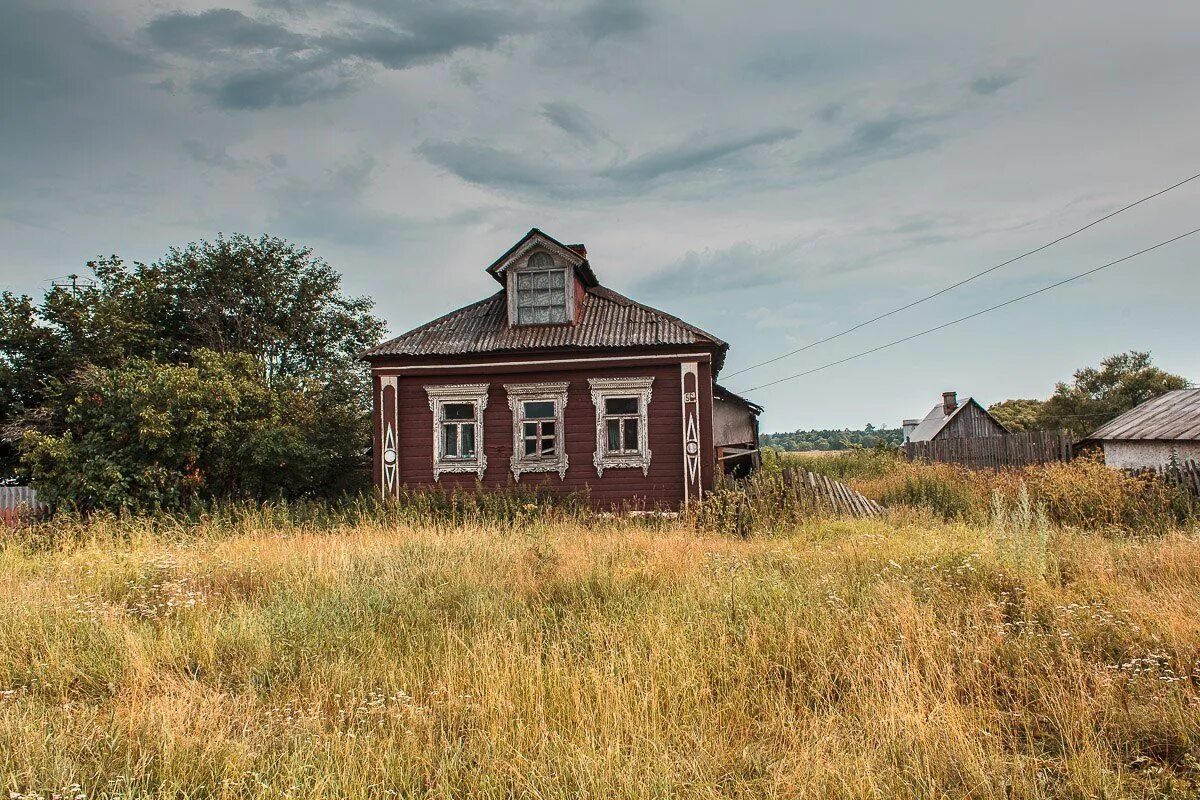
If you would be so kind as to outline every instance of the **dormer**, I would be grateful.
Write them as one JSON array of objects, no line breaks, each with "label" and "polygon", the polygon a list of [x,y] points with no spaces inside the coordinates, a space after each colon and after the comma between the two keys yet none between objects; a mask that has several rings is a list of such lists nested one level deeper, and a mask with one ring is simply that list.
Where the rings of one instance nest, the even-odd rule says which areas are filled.
[{"label": "dormer", "polygon": [[584,245],[566,245],[534,228],[486,270],[505,287],[509,326],[552,325],[570,325],[578,322],[586,289],[598,285],[588,262]]}]

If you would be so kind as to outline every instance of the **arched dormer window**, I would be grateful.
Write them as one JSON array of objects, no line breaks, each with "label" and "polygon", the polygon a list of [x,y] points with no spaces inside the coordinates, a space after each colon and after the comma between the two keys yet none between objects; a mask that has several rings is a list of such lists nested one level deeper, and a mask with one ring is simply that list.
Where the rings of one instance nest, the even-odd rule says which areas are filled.
[{"label": "arched dormer window", "polygon": [[545,252],[536,252],[530,256],[526,268],[516,273],[516,324],[538,324],[565,323],[569,321],[566,270],[556,265],[552,256]]}]

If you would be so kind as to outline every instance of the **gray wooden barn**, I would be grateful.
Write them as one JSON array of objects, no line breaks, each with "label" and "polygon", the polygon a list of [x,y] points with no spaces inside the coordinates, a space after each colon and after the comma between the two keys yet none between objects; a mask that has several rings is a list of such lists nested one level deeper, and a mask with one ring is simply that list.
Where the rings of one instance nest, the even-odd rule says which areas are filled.
[{"label": "gray wooden barn", "polygon": [[903,421],[904,442],[929,442],[937,440],[1003,436],[1008,433],[1007,429],[988,413],[986,409],[971,397],[967,397],[960,404],[956,391],[943,392],[942,402],[934,406],[922,420],[911,419]]}]

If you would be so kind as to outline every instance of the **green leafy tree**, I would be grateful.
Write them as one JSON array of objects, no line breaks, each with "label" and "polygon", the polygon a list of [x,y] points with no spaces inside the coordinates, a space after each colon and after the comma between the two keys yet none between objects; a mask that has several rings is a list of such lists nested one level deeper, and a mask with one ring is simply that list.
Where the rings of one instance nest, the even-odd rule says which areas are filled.
[{"label": "green leafy tree", "polygon": [[32,478],[46,499],[90,510],[101,507],[143,511],[182,506],[198,498],[253,498],[318,494],[345,485],[361,452],[353,437],[358,424],[357,415],[337,401],[330,410],[325,386],[308,378],[286,378],[267,383],[259,364],[249,355],[196,350],[192,365],[171,365],[136,359],[114,368],[90,366],[77,373],[73,393],[65,408],[65,429],[56,435],[27,430],[20,445]]},{"label": "green leafy tree", "polygon": [[1046,401],[1031,399],[1011,399],[994,404],[988,408],[988,412],[1011,432],[1015,433],[1042,429],[1041,411]]},{"label": "green leafy tree", "polygon": [[[0,449],[0,477],[11,477],[22,470],[17,442],[27,442],[27,472],[37,451],[37,475],[52,476],[50,442],[70,441],[81,413],[79,387],[136,367],[131,379],[156,366],[198,367],[198,353],[246,356],[263,388],[274,394],[305,385],[307,424],[326,435],[332,432],[357,449],[362,464],[369,441],[368,400],[369,372],[356,356],[380,340],[385,325],[371,313],[371,300],[344,296],[339,274],[311,251],[274,237],[253,238],[239,234],[174,249],[154,264],[127,264],[115,256],[88,263],[94,279],[75,289],[53,287],[38,304],[27,296],[0,294],[0,430],[5,444]],[[297,478],[285,493],[310,491],[310,484]],[[220,484],[207,482],[204,491],[221,492]],[[271,442],[264,436],[253,440],[267,447]],[[116,503],[110,492],[102,504]]]},{"label": "green leafy tree", "polygon": [[1148,400],[1172,390],[1188,387],[1188,381],[1183,377],[1166,372],[1152,365],[1150,352],[1131,352],[1110,356],[1102,360],[1099,368],[1088,367],[1075,371],[1072,383],[1061,382],[1056,385],[1055,393],[1043,406],[1039,414],[1040,425],[1049,429],[1064,429],[1076,436],[1083,436],[1119,415]]}]

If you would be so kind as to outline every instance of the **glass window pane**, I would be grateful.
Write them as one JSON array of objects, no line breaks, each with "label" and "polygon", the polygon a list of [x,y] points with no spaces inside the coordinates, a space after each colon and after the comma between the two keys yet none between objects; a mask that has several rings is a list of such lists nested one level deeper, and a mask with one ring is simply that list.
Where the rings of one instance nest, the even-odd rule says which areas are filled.
[{"label": "glass window pane", "polygon": [[443,425],[443,455],[449,457],[456,457],[458,453],[457,430],[458,426],[453,424]]},{"label": "glass window pane", "polygon": [[557,289],[563,289],[565,286],[565,271],[561,270],[557,270],[551,273],[551,287]]},{"label": "glass window pane", "polygon": [[536,308],[532,310],[531,321],[535,323],[544,323],[549,322],[549,312],[548,308]]},{"label": "glass window pane", "polygon": [[475,426],[473,423],[461,425],[461,438],[462,442],[461,455],[464,457],[473,457],[475,454]]},{"label": "glass window pane", "polygon": [[550,274],[547,272],[539,272],[533,273],[534,283],[534,287],[537,289],[544,290],[549,288],[550,284]]},{"label": "glass window pane", "polygon": [[473,403],[448,403],[443,406],[443,418],[446,420],[473,420],[475,417],[475,408]]},{"label": "glass window pane", "polygon": [[605,402],[606,413],[611,414],[637,414],[639,402],[638,398],[608,398]]},{"label": "glass window pane", "polygon": [[553,258],[547,253],[543,252],[539,252],[532,255],[529,260],[529,266],[537,268],[547,268],[553,266]]},{"label": "glass window pane", "polygon": [[524,403],[524,415],[526,419],[554,419],[554,403],[550,401],[529,401]]},{"label": "glass window pane", "polygon": [[542,455],[553,455],[555,451],[555,441],[553,437],[542,439]]},{"label": "glass window pane", "polygon": [[566,308],[562,305],[551,307],[550,314],[550,321],[558,323],[566,322],[567,320]]},{"label": "glass window pane", "polygon": [[527,423],[524,426],[524,437],[536,437],[537,433],[537,422]]},{"label": "glass window pane", "polygon": [[524,454],[527,456],[532,456],[537,454],[537,443],[536,439],[526,439],[524,442]]},{"label": "glass window pane", "polygon": [[620,420],[611,419],[607,421],[607,449],[610,451],[620,451]]},{"label": "glass window pane", "polygon": [[624,449],[634,451],[639,449],[638,434],[638,419],[624,419]]},{"label": "glass window pane", "polygon": [[518,273],[517,278],[517,286],[519,290],[528,288],[532,286],[532,275],[529,273]]},{"label": "glass window pane", "polygon": [[549,421],[541,423],[543,436],[548,436],[553,437],[555,434],[555,422],[552,421]]}]

